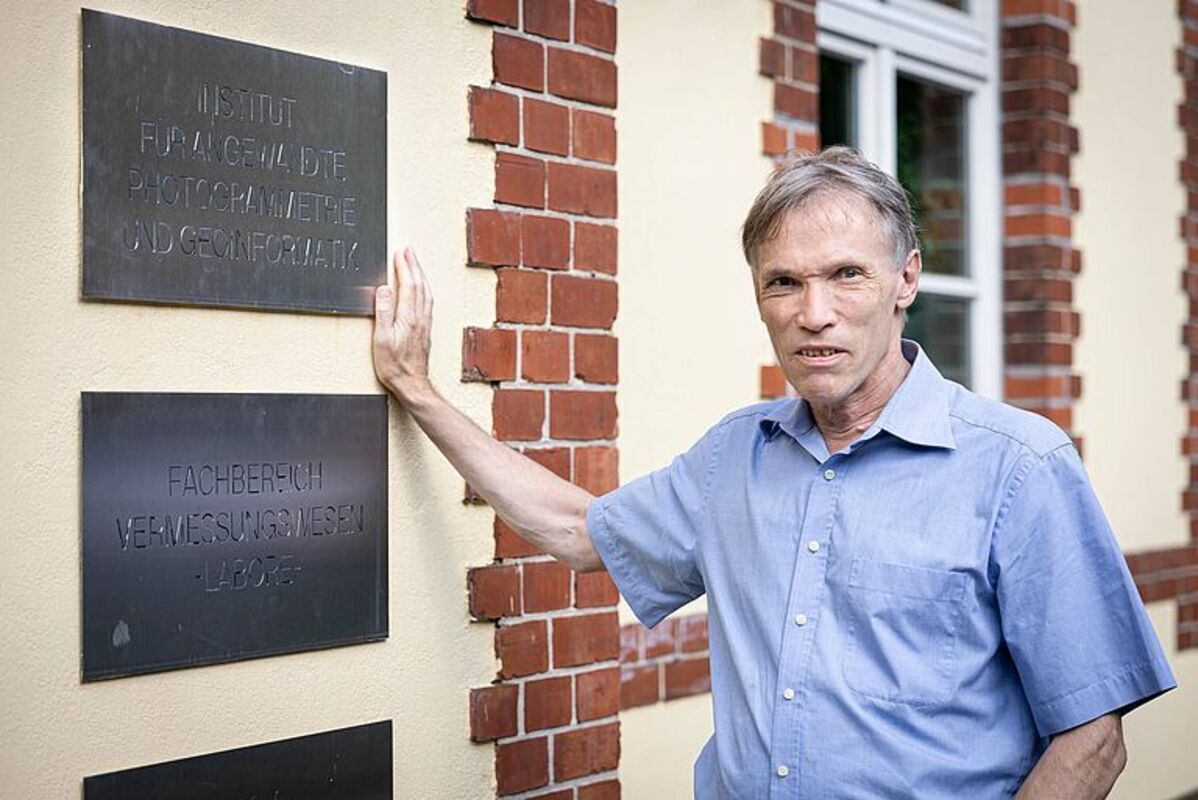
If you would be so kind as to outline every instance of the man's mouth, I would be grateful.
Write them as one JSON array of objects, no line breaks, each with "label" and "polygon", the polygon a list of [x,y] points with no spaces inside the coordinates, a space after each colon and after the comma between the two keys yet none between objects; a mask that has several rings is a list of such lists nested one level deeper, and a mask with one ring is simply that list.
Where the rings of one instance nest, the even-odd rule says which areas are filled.
[{"label": "man's mouth", "polygon": [[809,367],[819,368],[832,366],[840,362],[847,355],[847,351],[832,347],[802,347],[793,352],[800,362]]},{"label": "man's mouth", "polygon": [[801,348],[796,351],[798,355],[808,358],[820,358],[829,357],[845,352],[837,348],[819,348],[811,347],[809,348]]}]

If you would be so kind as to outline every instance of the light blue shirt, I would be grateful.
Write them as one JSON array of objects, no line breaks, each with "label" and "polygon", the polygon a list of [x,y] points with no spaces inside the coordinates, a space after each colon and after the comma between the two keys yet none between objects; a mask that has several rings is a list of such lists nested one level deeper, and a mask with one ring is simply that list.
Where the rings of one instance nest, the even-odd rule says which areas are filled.
[{"label": "light blue shirt", "polygon": [[873,426],[852,445],[831,456],[805,402],[789,399],[752,406],[729,415],[672,464],[596,500],[588,510],[589,533],[613,578],[639,619],[650,628],[688,601],[707,593],[715,733],[694,765],[697,798],[999,798],[1014,794],[1054,734],[1146,700],[1176,685],[1119,549],[1068,436],[1044,418],[975,395],[943,377],[912,341],[902,347],[912,369]]}]

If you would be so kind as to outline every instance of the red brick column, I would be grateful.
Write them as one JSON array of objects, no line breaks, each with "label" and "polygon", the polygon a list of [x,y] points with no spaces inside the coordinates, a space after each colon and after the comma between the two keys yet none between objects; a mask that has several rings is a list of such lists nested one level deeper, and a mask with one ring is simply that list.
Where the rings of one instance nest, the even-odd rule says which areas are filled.
[{"label": "red brick column", "polygon": [[[493,84],[469,89],[470,138],[495,146],[495,207],[470,209],[467,215],[469,265],[497,270],[496,321],[492,327],[466,329],[463,339],[463,380],[493,384],[493,434],[558,474],[599,495],[617,486],[617,343],[610,331],[617,312],[616,215],[616,7],[598,0],[468,0],[467,18],[493,26]],[[494,563],[469,571],[469,608],[474,619],[493,622],[500,669],[494,684],[471,691],[471,737],[478,742],[495,741],[497,795],[586,800],[618,799],[619,691],[617,592],[606,573],[576,575],[529,545],[496,517]]]},{"label": "red brick column", "polygon": [[1072,241],[1072,216],[1079,204],[1078,191],[1070,186],[1070,160],[1078,148],[1078,132],[1070,123],[1070,99],[1078,83],[1077,67],[1069,61],[1071,31],[1075,23],[1075,8],[1072,0],[1004,0],[1002,7],[1002,129],[1004,189],[1004,313],[1005,393],[1007,401],[1046,416],[1067,430],[1073,428],[1072,407],[1081,390],[1080,378],[1073,371],[1073,343],[1080,331],[1080,316],[1072,307],[1073,281],[1082,260]]},{"label": "red brick column", "polygon": [[819,100],[818,89],[819,83],[818,54],[816,43],[815,1],[776,0],[772,3],[774,35],[759,41],[759,73],[772,80],[774,93],[774,119],[762,123],[762,145],[764,155],[781,156],[792,150],[816,150],[819,146],[818,122]]}]

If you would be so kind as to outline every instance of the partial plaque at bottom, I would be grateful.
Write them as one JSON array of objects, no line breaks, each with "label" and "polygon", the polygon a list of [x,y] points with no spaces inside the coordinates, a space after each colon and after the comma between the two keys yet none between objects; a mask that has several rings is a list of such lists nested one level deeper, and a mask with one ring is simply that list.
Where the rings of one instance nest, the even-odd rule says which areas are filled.
[{"label": "partial plaque at bottom", "polygon": [[384,721],[88,777],[84,778],[84,800],[130,800],[134,798],[162,800],[390,800],[392,796],[392,723]]},{"label": "partial plaque at bottom", "polygon": [[387,636],[387,405],[384,395],[85,393],[82,398],[83,462],[83,679],[92,680],[377,640]]}]

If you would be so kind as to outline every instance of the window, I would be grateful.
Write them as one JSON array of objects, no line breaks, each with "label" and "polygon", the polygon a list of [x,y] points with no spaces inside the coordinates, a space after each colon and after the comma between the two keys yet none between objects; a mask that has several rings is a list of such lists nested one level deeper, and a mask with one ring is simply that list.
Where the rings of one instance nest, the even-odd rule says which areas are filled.
[{"label": "window", "polygon": [[921,343],[945,375],[993,398],[1001,396],[1001,177],[999,170],[997,0],[822,0],[817,6],[820,58],[820,131],[823,144],[850,144],[898,178],[909,194],[919,227],[924,266],[920,295],[911,311],[905,334]]}]

